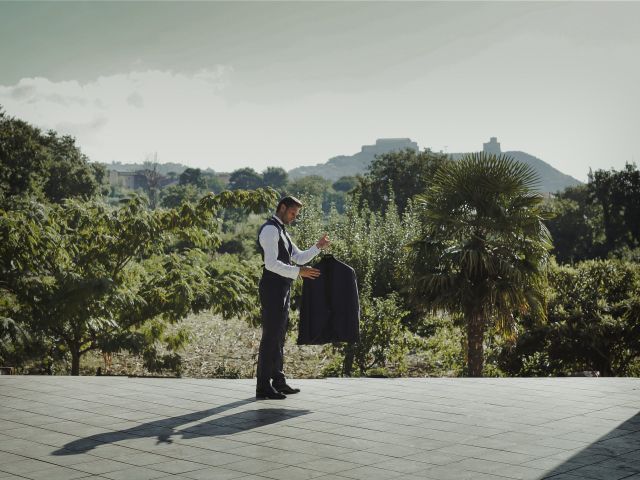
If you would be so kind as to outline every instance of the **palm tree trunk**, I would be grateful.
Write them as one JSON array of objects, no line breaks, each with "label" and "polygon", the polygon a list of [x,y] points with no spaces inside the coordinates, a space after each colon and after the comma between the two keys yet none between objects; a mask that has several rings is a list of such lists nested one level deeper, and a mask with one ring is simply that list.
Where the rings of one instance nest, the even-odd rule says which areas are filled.
[{"label": "palm tree trunk", "polygon": [[352,375],[354,359],[355,355],[354,348],[352,345],[348,345],[346,348],[345,354],[343,362],[343,376],[349,377]]},{"label": "palm tree trunk", "polygon": [[468,373],[470,377],[482,377],[483,367],[484,362],[483,345],[485,326],[483,317],[479,314],[467,314],[466,322],[467,330],[467,351]]}]

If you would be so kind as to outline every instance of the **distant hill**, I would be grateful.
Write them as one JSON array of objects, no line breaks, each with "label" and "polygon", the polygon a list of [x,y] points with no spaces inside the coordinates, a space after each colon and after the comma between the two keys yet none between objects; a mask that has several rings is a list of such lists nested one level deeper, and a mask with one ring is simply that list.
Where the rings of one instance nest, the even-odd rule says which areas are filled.
[{"label": "distant hill", "polygon": [[310,175],[318,175],[330,180],[335,181],[343,176],[353,176],[364,173],[369,165],[376,155],[406,149],[419,150],[418,144],[412,141],[408,138],[390,138],[386,139],[378,139],[375,145],[366,145],[362,147],[360,152],[350,156],[341,155],[329,159],[326,163],[313,166],[305,166],[294,168],[288,172],[290,178],[295,179]]},{"label": "distant hill", "polygon": [[[540,191],[547,193],[555,193],[563,190],[567,187],[581,184],[583,183],[574,178],[561,172],[542,160],[525,152],[519,151],[508,151],[502,152],[496,137],[491,137],[490,141],[483,144],[483,151],[496,154],[504,154],[510,156],[516,160],[528,165],[536,171],[540,180]],[[462,157],[465,153],[453,153],[449,155],[456,160]]]},{"label": "distant hill", "polygon": [[[502,153],[532,167],[537,172],[540,179],[540,191],[548,193],[555,193],[564,190],[566,187],[578,185],[582,183],[576,179],[559,171],[544,161],[534,156],[522,151],[506,151]],[[465,153],[454,153],[450,156],[456,160],[462,157]]]},{"label": "distant hill", "polygon": [[[401,138],[397,139],[378,139],[375,145],[362,146],[361,151],[351,156],[335,156],[325,163],[312,166],[297,167],[289,171],[289,176],[293,179],[309,175],[318,175],[328,179],[334,181],[342,176],[364,174],[367,168],[376,155],[408,148],[419,151],[417,143],[412,141],[408,138]],[[496,137],[492,137],[489,142],[483,144],[483,151],[498,154],[503,153],[512,157],[516,160],[531,166],[538,174],[540,178],[540,191],[547,193],[553,193],[563,190],[567,187],[582,184],[578,180],[561,172],[539,158],[522,151],[512,151],[502,152]],[[456,160],[460,159],[466,153],[453,153],[449,156]]]}]

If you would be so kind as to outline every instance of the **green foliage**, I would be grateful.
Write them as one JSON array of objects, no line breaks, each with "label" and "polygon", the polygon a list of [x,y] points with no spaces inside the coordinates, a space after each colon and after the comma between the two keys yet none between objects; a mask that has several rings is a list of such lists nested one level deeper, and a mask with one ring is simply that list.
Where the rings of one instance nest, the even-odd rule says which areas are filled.
[{"label": "green foliage", "polygon": [[64,199],[76,197],[86,199],[93,197],[101,191],[106,172],[102,166],[89,163],[87,158],[75,144],[75,140],[68,136],[58,136],[53,130],[44,134],[38,129],[23,121],[7,116],[0,107],[0,208],[7,199],[19,195],[31,196],[43,201],[60,202]]},{"label": "green foliage", "polygon": [[344,213],[346,206],[347,196],[344,192],[338,191],[332,191],[328,190],[323,196],[322,206],[323,212],[328,213],[330,212],[332,208],[335,208],[337,212]]},{"label": "green foliage", "polygon": [[[341,344],[334,347],[337,352],[343,357],[343,373],[348,376],[354,373],[363,376],[371,373],[371,369],[383,369],[387,371],[393,371],[396,376],[405,374],[407,369],[406,356],[412,344],[412,336],[401,321],[409,314],[402,309],[397,295],[392,294],[385,298],[367,296],[368,292],[364,292],[361,301],[360,341],[354,344]],[[354,365],[358,370],[353,370]]]},{"label": "green foliage", "polygon": [[419,350],[424,367],[430,375],[441,376],[460,376],[466,371],[466,360],[465,355],[466,345],[462,317],[458,321],[449,315],[437,314],[435,315],[427,315],[423,320],[421,332],[422,344]]},{"label": "green foliage", "polygon": [[384,214],[373,212],[366,208],[357,209],[355,203],[346,205],[346,214],[340,214],[334,208],[325,219],[318,199],[303,197],[304,207],[296,225],[292,229],[296,243],[304,248],[313,243],[326,231],[330,232],[332,244],[330,251],[338,259],[354,268],[358,281],[362,314],[361,319],[361,342],[354,346],[340,345],[334,347],[334,351],[340,354],[342,373],[349,375],[354,373],[364,375],[369,369],[393,367],[394,373],[401,374],[406,371],[406,362],[402,358],[409,347],[410,334],[403,322],[410,314],[402,306],[402,298],[396,293],[405,280],[399,269],[405,262],[408,252],[401,247],[413,239],[417,228],[417,218],[410,211],[401,219],[395,208],[388,208]]},{"label": "green foliage", "polygon": [[639,256],[634,253],[640,246],[640,170],[633,164],[627,164],[623,170],[598,170],[589,174],[589,184],[567,188],[548,202],[553,217],[546,222],[554,240],[554,252],[557,260],[562,263],[571,263],[594,258],[625,258],[632,261]]},{"label": "green foliage", "polygon": [[[406,281],[401,270],[407,262],[408,251],[402,247],[415,239],[420,221],[411,208],[402,219],[394,207],[387,208],[385,213],[374,212],[366,207],[356,208],[357,200],[346,204],[344,214],[340,214],[335,208],[325,217],[317,198],[301,197],[306,206],[302,210],[297,222],[291,229],[298,245],[312,245],[324,232],[330,232],[331,243],[330,252],[356,270],[360,290],[370,289],[374,297],[383,297],[394,292],[399,292]],[[393,205],[393,196],[389,205]]]},{"label": "green foliage", "polygon": [[160,194],[160,206],[167,208],[175,208],[179,206],[184,202],[195,203],[200,198],[201,193],[195,185],[188,183],[181,185],[172,185],[162,190]]},{"label": "green foliage", "polygon": [[206,189],[211,192],[215,193],[219,193],[226,189],[226,184],[219,176],[215,174],[205,173],[204,176],[206,183]]},{"label": "green foliage", "polygon": [[183,186],[186,185],[191,185],[195,187],[199,190],[204,190],[207,186],[207,182],[205,178],[202,173],[201,169],[197,168],[186,168],[179,176],[179,185]]},{"label": "green foliage", "polygon": [[408,288],[416,306],[434,312],[441,310],[464,314],[467,333],[469,372],[471,376],[481,376],[483,369],[483,343],[487,329],[494,326],[506,336],[512,335],[515,329],[514,312],[525,312],[531,309],[537,316],[544,317],[543,291],[544,283],[544,271],[550,246],[549,234],[543,222],[542,196],[532,191],[537,179],[532,169],[505,156],[486,155],[482,153],[469,155],[438,170],[429,191],[417,200],[423,225],[420,240],[413,243],[407,268],[413,279]]},{"label": "green foliage", "polygon": [[338,192],[348,192],[355,188],[358,184],[358,179],[354,176],[341,176],[337,181],[332,184],[333,189]]},{"label": "green foliage", "polygon": [[284,192],[285,189],[288,182],[288,174],[283,168],[279,167],[267,167],[262,173],[262,185],[270,187],[280,192]]},{"label": "green foliage", "polygon": [[239,222],[230,222],[223,225],[223,233],[221,237],[221,244],[217,252],[236,254],[243,258],[250,258],[254,256],[260,257],[260,253],[258,249],[256,240],[257,232],[259,228],[265,220],[264,215],[252,215],[247,215],[246,220]]},{"label": "green foliage", "polygon": [[592,196],[602,207],[604,228],[606,237],[607,252],[623,246],[634,248],[640,246],[640,171],[635,164],[626,164],[624,169],[620,171],[610,170],[599,170],[589,175],[589,190]]},{"label": "green foliage", "polygon": [[[247,274],[249,267],[239,262],[233,264],[209,253],[220,245],[218,212],[231,206],[263,211],[275,201],[275,192],[269,190],[239,191],[204,196],[197,205],[183,204],[177,209],[150,211],[138,196],[128,200],[118,209],[112,209],[103,204],[68,200],[60,205],[45,205],[34,202],[14,202],[12,210],[0,210],[0,279],[0,298],[13,300],[0,302],[0,317],[10,317],[28,332],[65,346],[72,358],[72,374],[78,374],[80,357],[88,351],[100,348],[111,339],[120,338],[125,347],[145,324],[158,318],[175,323],[189,313],[210,309],[227,317],[252,312],[255,308],[256,280]],[[187,241],[197,248],[175,249],[176,240]],[[176,365],[174,356],[154,365]],[[152,364],[148,347],[145,360]]]},{"label": "green foliage", "polygon": [[569,375],[575,372],[596,371],[605,376],[618,375],[638,375],[637,367],[640,356],[640,265],[616,260],[590,260],[570,266],[553,266],[549,271],[548,306],[548,323],[541,322],[535,316],[526,315],[523,319],[517,342],[503,352],[501,360],[504,369],[514,375]]},{"label": "green foliage", "polygon": [[331,182],[322,177],[315,175],[311,175],[309,176],[301,177],[289,183],[287,189],[287,193],[298,197],[309,197],[322,198],[325,193],[328,192],[331,185]]},{"label": "green foliage", "polygon": [[422,152],[407,149],[402,151],[389,152],[378,156],[372,161],[364,177],[358,177],[359,183],[354,191],[361,202],[367,204],[373,211],[383,211],[389,203],[390,191],[394,194],[397,207],[402,215],[413,197],[426,191],[438,169],[448,162],[446,154],[434,153],[427,149]]},{"label": "green foliage", "polygon": [[340,212],[344,212],[346,195],[343,191],[335,191],[331,186],[331,182],[317,175],[311,175],[299,178],[289,184],[287,188],[287,193],[299,197],[311,197],[320,202],[324,213],[328,213],[334,207]]},{"label": "green foliage", "polygon": [[589,192],[589,187],[585,185],[567,188],[548,204],[553,216],[545,222],[552,236],[555,256],[560,263],[571,263],[583,260],[603,256],[605,249],[605,239],[603,221],[603,211],[600,204],[592,202]]},{"label": "green foliage", "polygon": [[263,186],[262,176],[257,173],[253,168],[243,168],[233,171],[229,179],[228,188],[231,190],[245,189],[250,190],[259,188]]}]

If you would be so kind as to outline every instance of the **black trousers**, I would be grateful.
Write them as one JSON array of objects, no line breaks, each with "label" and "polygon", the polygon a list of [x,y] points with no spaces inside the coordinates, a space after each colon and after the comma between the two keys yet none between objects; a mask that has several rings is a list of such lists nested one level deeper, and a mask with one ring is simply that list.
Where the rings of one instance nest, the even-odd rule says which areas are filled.
[{"label": "black trousers", "polygon": [[259,286],[259,292],[261,308],[262,335],[260,344],[257,368],[257,390],[264,390],[269,388],[270,380],[276,385],[285,383],[283,352],[285,339],[289,320],[290,291],[292,281],[267,271],[262,277]]}]

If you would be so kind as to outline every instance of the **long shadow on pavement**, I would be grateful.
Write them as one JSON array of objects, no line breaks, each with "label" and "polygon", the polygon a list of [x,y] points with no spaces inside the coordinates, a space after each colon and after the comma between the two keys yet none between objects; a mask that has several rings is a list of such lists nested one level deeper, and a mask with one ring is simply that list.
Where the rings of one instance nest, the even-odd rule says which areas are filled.
[{"label": "long shadow on pavement", "polygon": [[544,475],[544,479],[563,480],[596,479],[617,480],[633,476],[633,479],[640,478],[640,413],[624,422],[610,432]]},{"label": "long shadow on pavement", "polygon": [[71,455],[85,453],[99,446],[126,440],[144,437],[157,437],[157,443],[172,443],[172,436],[179,435],[183,438],[195,438],[207,436],[226,435],[236,433],[271,424],[310,413],[308,410],[296,410],[281,408],[267,408],[244,411],[212,419],[181,430],[176,429],[181,426],[190,423],[195,422],[231,409],[255,402],[255,398],[251,398],[200,411],[145,423],[123,430],[97,434],[70,442],[54,452],[53,455]]}]

